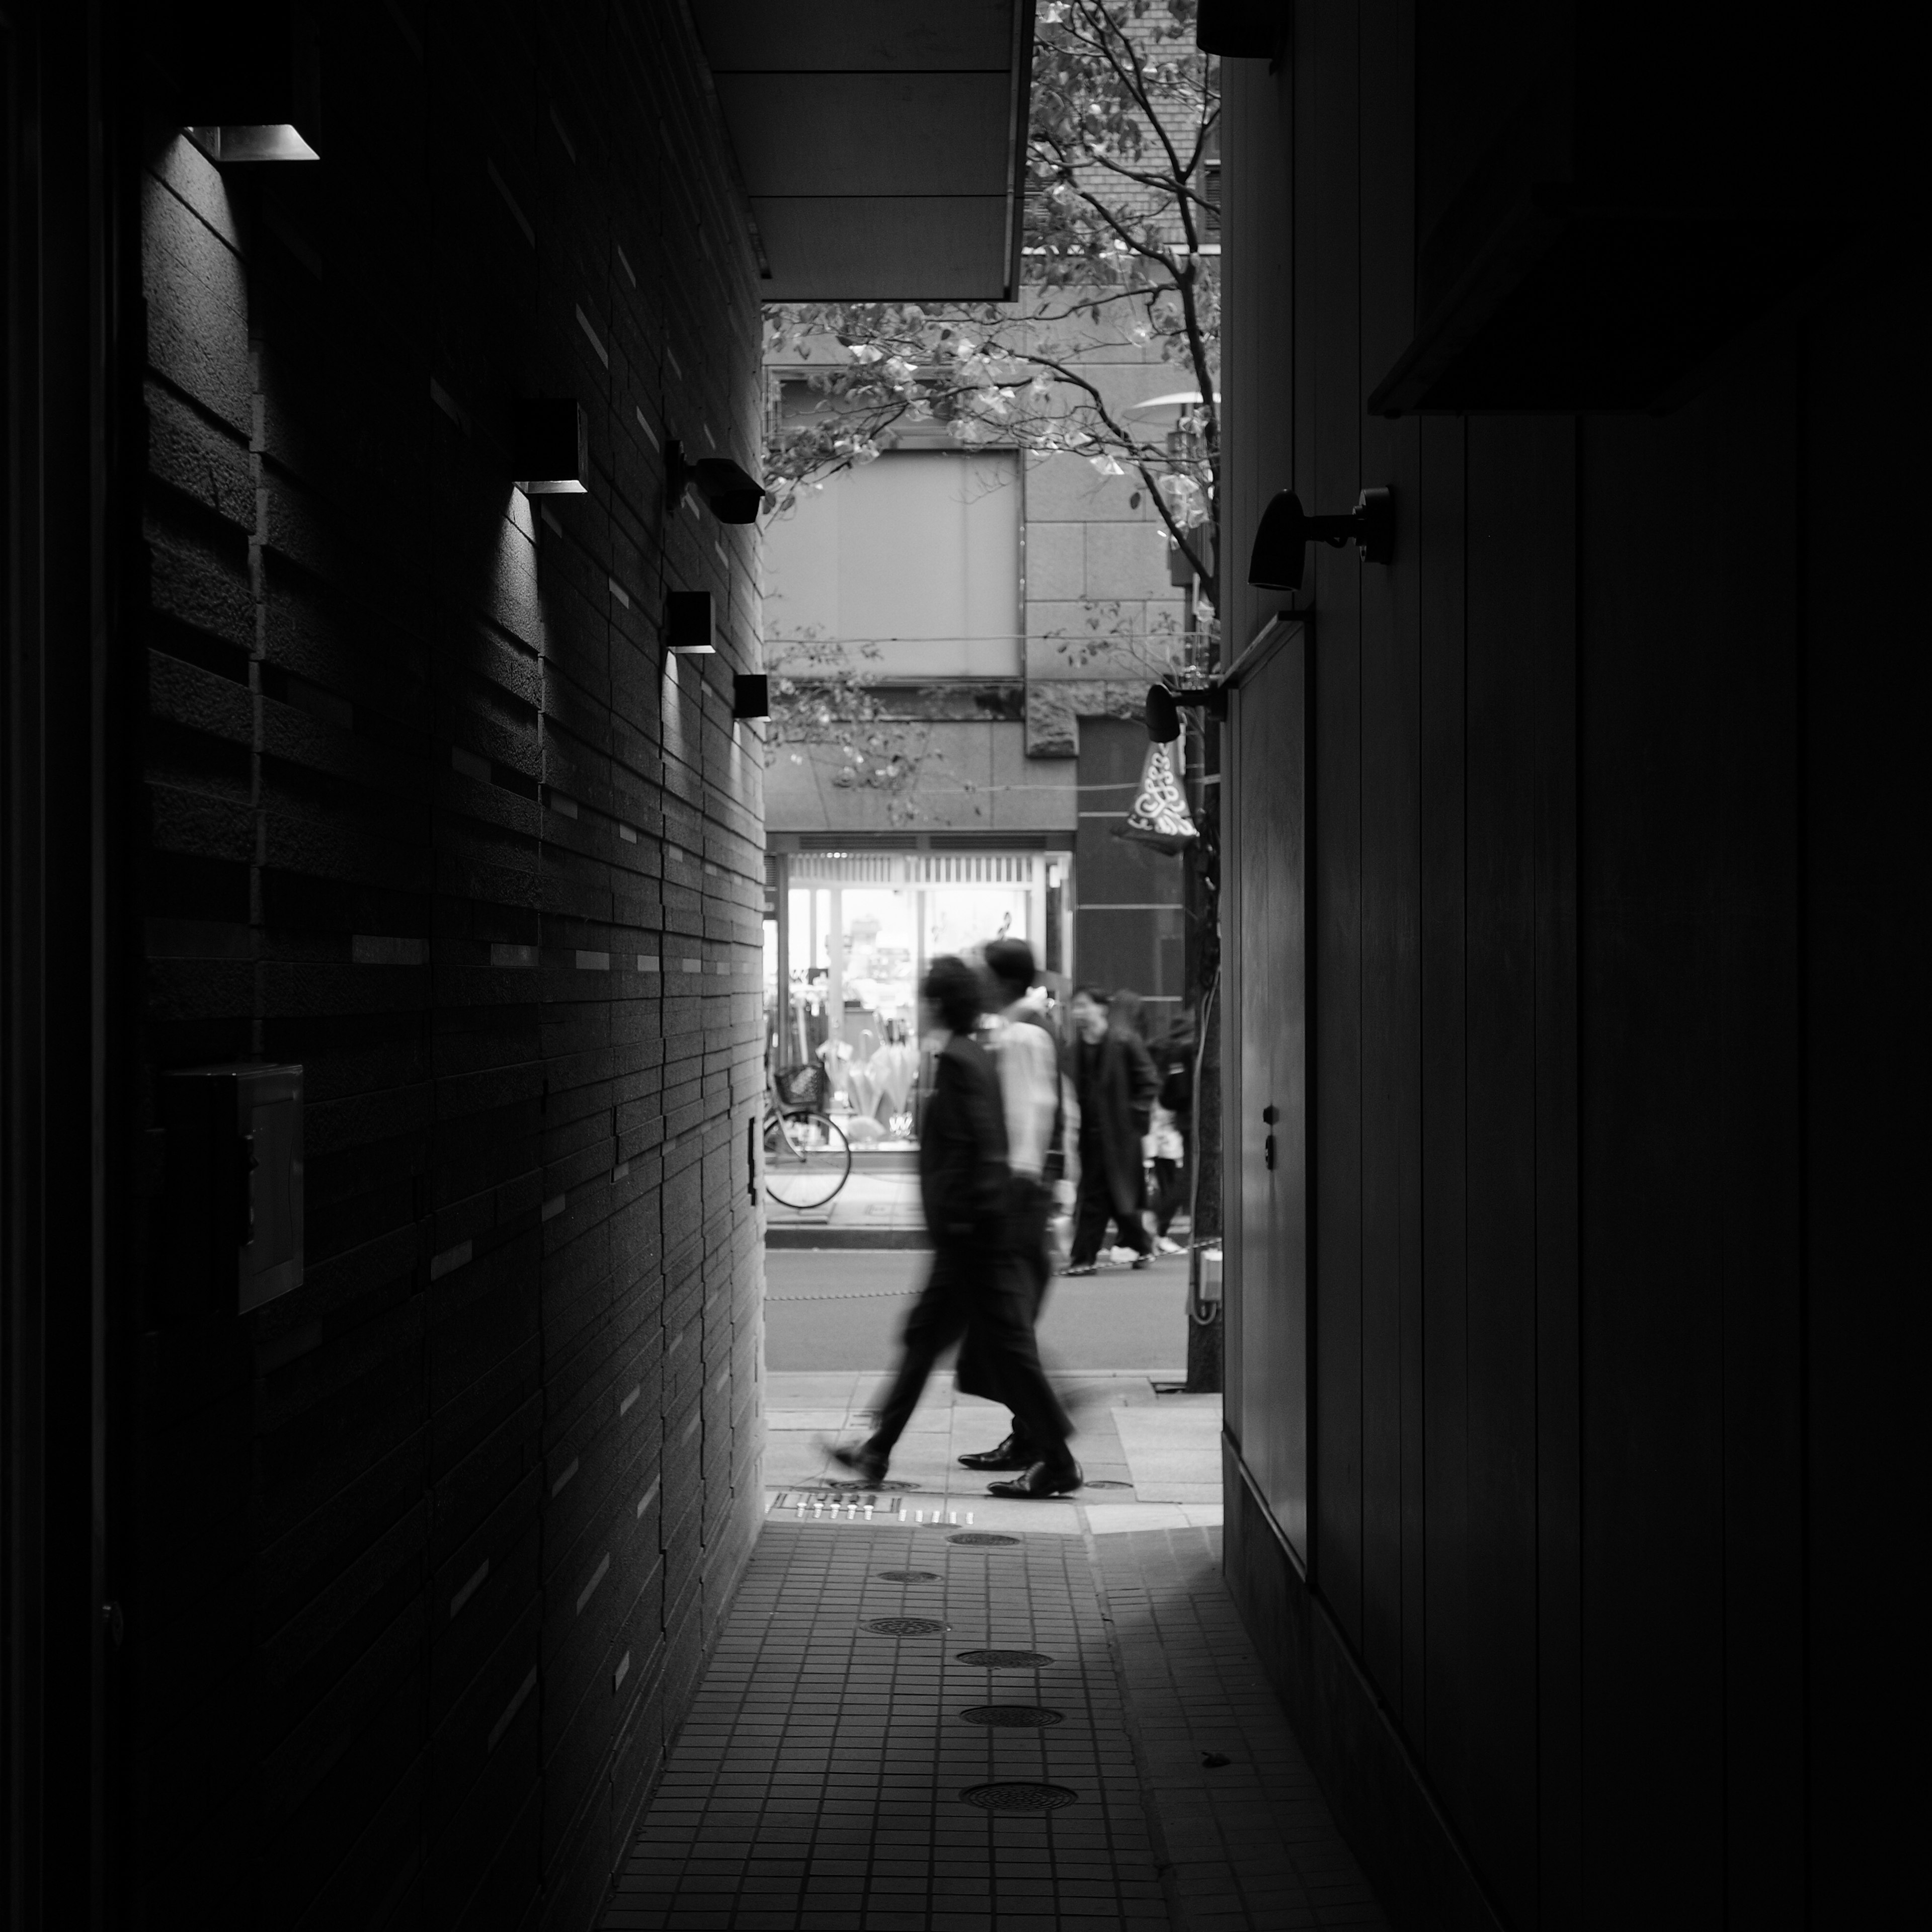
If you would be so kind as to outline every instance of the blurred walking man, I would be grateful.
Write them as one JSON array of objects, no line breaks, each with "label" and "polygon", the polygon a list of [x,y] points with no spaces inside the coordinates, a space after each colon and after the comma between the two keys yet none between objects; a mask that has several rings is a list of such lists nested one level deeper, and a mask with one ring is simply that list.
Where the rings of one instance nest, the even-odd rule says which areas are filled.
[{"label": "blurred walking man", "polygon": [[960,959],[948,956],[934,961],[920,988],[929,1024],[945,1034],[936,1058],[934,1089],[922,1120],[919,1154],[922,1206],[935,1252],[926,1286],[906,1320],[899,1366],[878,1409],[874,1431],[862,1444],[832,1448],[832,1458],[869,1483],[880,1481],[937,1358],[949,1346],[969,1334],[975,1352],[1038,1458],[1012,1481],[991,1486],[993,1494],[1045,1498],[1078,1489],[1082,1475],[1067,1446],[1072,1426],[1041,1371],[1033,1338],[1030,1303],[1013,1252],[1009,1198],[1010,1181],[1003,1097],[992,1059],[972,1036],[984,1009],[980,977]]},{"label": "blurred walking man", "polygon": [[[1001,1088],[1010,1172],[1010,1225],[1014,1256],[1026,1294],[1028,1322],[1036,1326],[1052,1271],[1049,1232],[1061,1125],[1060,1087],[1057,1044],[1042,1015],[1027,1001],[1036,974],[1034,952],[1024,940],[1000,939],[988,944],[984,956],[996,1006],[992,1042]],[[960,1456],[962,1467],[985,1472],[1024,1471],[1042,1457],[1016,1414],[1005,1440],[993,1450]],[[1008,1400],[969,1336],[958,1361],[957,1387],[965,1394]]]},{"label": "blurred walking man", "polygon": [[1094,1273],[1100,1245],[1110,1218],[1116,1223],[1124,1244],[1135,1252],[1136,1269],[1151,1265],[1153,1243],[1144,1223],[1143,1144],[1159,1082],[1147,1050],[1132,1026],[1110,1024],[1107,1002],[1091,988],[1077,988],[1070,1004],[1076,1034],[1069,1054],[1069,1072],[1079,1113],[1078,1139],[1080,1174],[1069,1275]]}]

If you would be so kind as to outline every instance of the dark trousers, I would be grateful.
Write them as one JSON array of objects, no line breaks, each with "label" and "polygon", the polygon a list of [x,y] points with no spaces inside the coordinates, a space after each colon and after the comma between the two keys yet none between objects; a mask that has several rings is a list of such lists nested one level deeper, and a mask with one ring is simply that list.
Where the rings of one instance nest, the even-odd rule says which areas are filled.
[{"label": "dark trousers", "polygon": [[1153,1162],[1156,1186],[1154,1204],[1157,1232],[1165,1237],[1174,1215],[1186,1199],[1186,1167],[1184,1159],[1180,1161],[1156,1156]]},{"label": "dark trousers", "polygon": [[1096,1257],[1109,1220],[1117,1222],[1124,1243],[1141,1254],[1151,1253],[1152,1243],[1136,1203],[1136,1210],[1124,1215],[1117,1210],[1109,1187],[1104,1154],[1096,1143],[1090,1146],[1082,1138],[1081,1175],[1077,1198],[1071,1258],[1072,1265],[1086,1265]]},{"label": "dark trousers", "polygon": [[1003,1253],[943,1248],[937,1251],[926,1286],[906,1318],[899,1364],[880,1405],[868,1448],[888,1456],[908,1423],[934,1363],[945,1349],[964,1337],[982,1372],[1013,1411],[1016,1429],[1049,1460],[1064,1454],[1072,1427],[1041,1370],[1033,1335],[1033,1298],[1015,1258]]},{"label": "dark trousers", "polygon": [[[1049,1235],[1054,1196],[1046,1183],[1016,1176],[1012,1180],[1009,1229],[1023,1308],[1030,1328],[1036,1325],[1052,1273]],[[1033,1442],[1020,1421],[1017,1404],[1000,1382],[998,1362],[988,1358],[978,1333],[970,1329],[956,1364],[956,1385],[961,1392],[1004,1402],[1015,1412],[1011,1431],[1024,1444]]]}]

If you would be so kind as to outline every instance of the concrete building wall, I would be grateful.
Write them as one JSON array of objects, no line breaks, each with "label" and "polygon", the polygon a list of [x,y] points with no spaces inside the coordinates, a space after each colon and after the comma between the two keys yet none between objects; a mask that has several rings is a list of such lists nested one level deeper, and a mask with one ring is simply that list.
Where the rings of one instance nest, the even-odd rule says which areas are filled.
[{"label": "concrete building wall", "polygon": [[[142,1924],[214,1926],[587,1926],[754,1533],[759,1438],[759,1244],[747,1151],[760,1092],[758,984],[762,758],[730,712],[730,671],[757,664],[754,534],[666,503],[663,451],[670,438],[757,466],[756,270],[682,8],[469,7],[355,6],[323,16],[329,136],[318,164],[219,172],[172,128],[148,131],[140,200],[145,442],[138,812],[125,828],[147,939],[137,1018],[150,1194],[168,1186],[157,1096],[167,1068],[257,1058],[300,1063],[307,1078],[307,1279],[253,1315],[168,1304],[166,1237],[152,1218],[131,1428],[140,1548],[124,1560],[130,1896]],[[515,400],[572,396],[590,417],[589,494],[526,499],[512,486]],[[719,610],[722,656],[668,660],[658,628],[666,590],[709,590]]]}]

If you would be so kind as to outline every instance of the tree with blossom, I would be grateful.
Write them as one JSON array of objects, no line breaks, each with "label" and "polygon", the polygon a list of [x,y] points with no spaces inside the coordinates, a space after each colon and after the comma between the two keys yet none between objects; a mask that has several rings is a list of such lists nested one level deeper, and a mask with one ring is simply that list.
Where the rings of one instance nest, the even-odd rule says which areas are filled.
[{"label": "tree with blossom", "polygon": [[[889,448],[909,426],[939,424],[963,447],[988,444],[1084,457],[1102,476],[1136,475],[1212,608],[1215,606],[1220,279],[1214,184],[1220,111],[1217,64],[1194,46],[1195,0],[1062,0],[1039,8],[1028,144],[1024,296],[1015,304],[806,303],[776,305],[768,312],[769,361],[797,357],[802,398],[774,408],[765,456],[766,478],[780,514],[801,490]],[[1082,357],[1108,337],[1152,346],[1175,372],[1177,400],[1150,421],[1106,394]]]}]

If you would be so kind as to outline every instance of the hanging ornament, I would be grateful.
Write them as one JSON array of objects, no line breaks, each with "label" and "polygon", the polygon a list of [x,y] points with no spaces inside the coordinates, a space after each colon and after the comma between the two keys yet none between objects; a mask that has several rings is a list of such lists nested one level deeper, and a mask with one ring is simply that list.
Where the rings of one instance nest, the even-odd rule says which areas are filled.
[{"label": "hanging ornament", "polygon": [[1141,783],[1125,826],[1115,835],[1126,841],[1143,844],[1168,854],[1179,854],[1195,844],[1199,837],[1176,775],[1169,745],[1164,743],[1151,744],[1145,758]]}]

